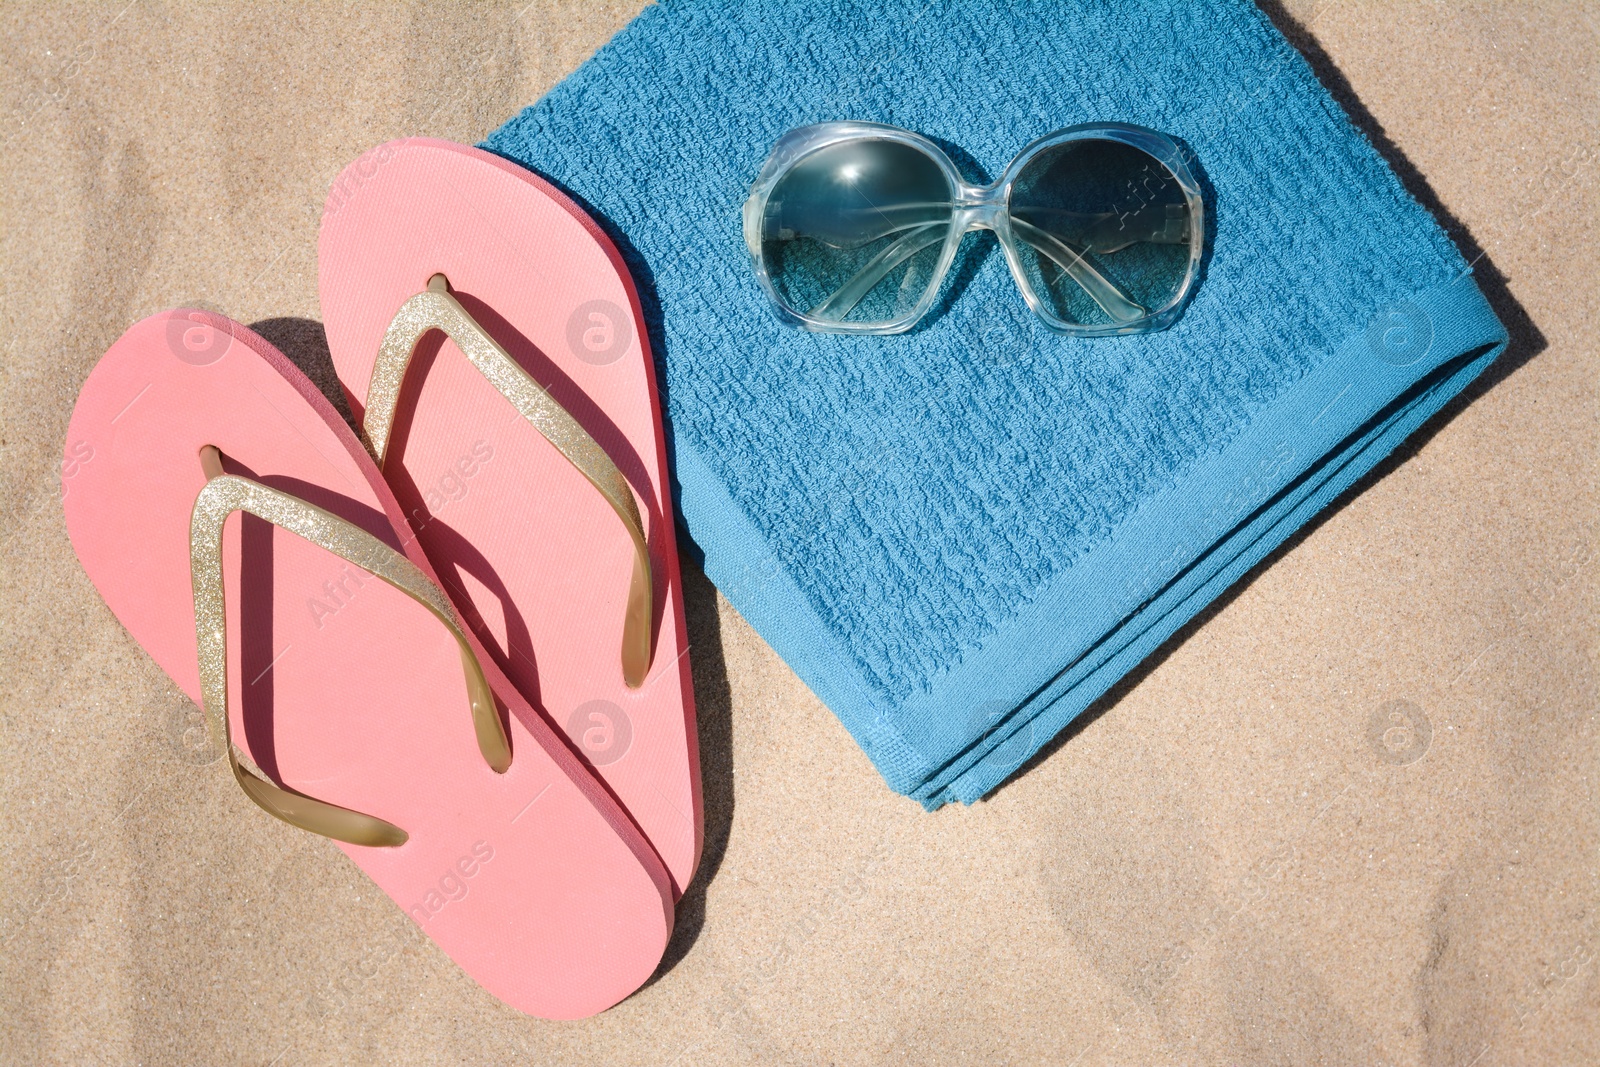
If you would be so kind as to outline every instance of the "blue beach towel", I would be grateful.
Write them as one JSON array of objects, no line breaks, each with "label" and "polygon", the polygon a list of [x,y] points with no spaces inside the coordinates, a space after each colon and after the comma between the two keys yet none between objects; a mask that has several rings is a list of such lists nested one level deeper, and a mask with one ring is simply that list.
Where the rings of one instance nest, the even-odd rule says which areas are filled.
[{"label": "blue beach towel", "polygon": [[[1460,255],[1267,19],[1246,0],[1021,5],[982,0],[804,4],[710,0],[650,7],[552,92],[491,136],[485,146],[554,180],[585,202],[617,238],[643,288],[662,378],[683,522],[712,581],[851,731],[892,787],[931,808],[987,794],[1156,647],[1401,442],[1494,359],[1507,338]],[[1191,305],[1171,330],[1129,338],[1075,339],[1049,334],[1024,307],[991,235],[969,236],[935,313],[911,334],[892,337],[815,336],[779,324],[757,286],[741,236],[740,205],[773,142],[798,125],[847,118],[893,123],[947,144],[969,180],[990,181],[1030,139],[1064,126],[1103,119],[1165,130],[1193,152],[1207,197],[1209,255]]]}]

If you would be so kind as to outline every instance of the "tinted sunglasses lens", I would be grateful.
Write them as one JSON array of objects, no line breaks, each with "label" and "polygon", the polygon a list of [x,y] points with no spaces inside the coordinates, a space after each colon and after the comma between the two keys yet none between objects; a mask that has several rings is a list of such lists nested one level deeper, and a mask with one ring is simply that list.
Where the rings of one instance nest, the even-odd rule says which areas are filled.
[{"label": "tinted sunglasses lens", "polygon": [[1080,139],[1042,150],[1023,167],[1013,184],[1008,205],[1017,252],[1033,291],[1056,317],[1068,323],[1091,326],[1132,324],[1170,305],[1180,295],[1190,268],[1190,208],[1176,176],[1157,158],[1130,144],[1108,139]]},{"label": "tinted sunglasses lens", "polygon": [[761,247],[765,269],[781,301],[792,311],[828,322],[866,326],[890,323],[909,314],[933,284],[953,211],[953,191],[939,164],[918,148],[889,140],[863,138],[823,147],[800,158],[771,189],[761,224]]}]

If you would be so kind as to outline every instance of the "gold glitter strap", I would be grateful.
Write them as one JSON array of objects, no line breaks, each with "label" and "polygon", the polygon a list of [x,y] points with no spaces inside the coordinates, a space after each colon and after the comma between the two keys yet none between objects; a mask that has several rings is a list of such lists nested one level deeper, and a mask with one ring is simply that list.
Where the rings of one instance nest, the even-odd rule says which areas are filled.
[{"label": "gold glitter strap", "polygon": [[213,744],[220,740],[238,784],[263,809],[292,825],[342,842],[377,847],[395,847],[407,841],[407,832],[386,821],[285,789],[241,766],[232,744],[228,712],[227,648],[222,545],[224,523],[233,512],[242,510],[283,528],[369,572],[422,604],[451,631],[458,643],[465,672],[471,714],[481,754],[498,774],[510,766],[511,754],[490,687],[444,593],[410,561],[370,533],[314,505],[243,476],[223,473],[221,452],[207,444],[199,454],[208,481],[196,498],[191,521],[191,568],[203,709]]},{"label": "gold glitter strap", "polygon": [[501,394],[600,492],[626,527],[635,549],[622,636],[621,660],[625,684],[631,689],[642,685],[651,660],[652,587],[648,549],[634,495],[615,463],[575,418],[526,372],[455,299],[444,274],[434,274],[426,291],[409,298],[395,315],[380,346],[369,388],[363,426],[380,467],[384,462],[403,380],[418,342],[431,330],[442,330]]}]

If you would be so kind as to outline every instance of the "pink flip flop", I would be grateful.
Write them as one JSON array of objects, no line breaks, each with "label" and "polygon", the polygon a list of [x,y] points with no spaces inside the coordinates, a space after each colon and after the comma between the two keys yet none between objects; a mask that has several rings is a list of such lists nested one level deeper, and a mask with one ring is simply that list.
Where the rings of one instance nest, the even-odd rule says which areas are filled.
[{"label": "pink flip flop", "polygon": [[[205,712],[216,748],[252,800],[287,823],[330,837],[482,987],[520,1011],[551,1018],[582,1018],[614,1004],[647,981],[664,951],[674,918],[668,876],[649,844],[610,795],[520,695],[455,613],[375,464],[325,398],[281,354],[247,328],[202,311],[154,315],[131,328],[98,363],[81,390],[67,434],[65,514],[73,547],[106,603],[153,658]],[[235,745],[261,773],[240,765]]]},{"label": "pink flip flop", "polygon": [[332,358],[352,409],[407,517],[450,594],[500,667],[606,783],[656,849],[681,896],[698,863],[702,838],[696,730],[664,440],[653,367],[634,285],[613,244],[572,200],[526,170],[480,150],[433,139],[409,139],[376,147],[340,174],[325,206],[319,244],[320,296]]}]

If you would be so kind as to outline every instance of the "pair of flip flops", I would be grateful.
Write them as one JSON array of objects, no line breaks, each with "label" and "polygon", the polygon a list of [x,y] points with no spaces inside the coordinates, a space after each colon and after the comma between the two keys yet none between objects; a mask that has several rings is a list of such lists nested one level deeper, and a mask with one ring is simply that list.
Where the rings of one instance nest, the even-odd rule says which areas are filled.
[{"label": "pair of flip flops", "polygon": [[448,142],[414,139],[380,146],[344,170],[328,198],[319,241],[320,294],[332,359],[365,445],[293,363],[248,328],[206,311],[176,310],[142,320],[113,345],[82,386],[66,441],[64,509],[70,538],[88,574],[117,618],[203,711],[216,746],[249,798],[288,824],[331,838],[476,981],[515,1009],[549,1018],[579,1018],[607,1008],[638,988],[656,968],[701,853],[701,808],[692,692],[662,426],[651,358],[633,284],[615,248],[583,210],[547,183],[497,156]]}]

